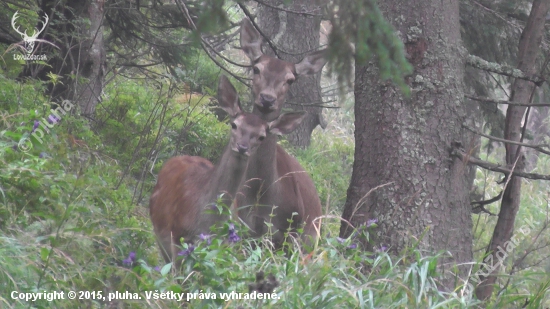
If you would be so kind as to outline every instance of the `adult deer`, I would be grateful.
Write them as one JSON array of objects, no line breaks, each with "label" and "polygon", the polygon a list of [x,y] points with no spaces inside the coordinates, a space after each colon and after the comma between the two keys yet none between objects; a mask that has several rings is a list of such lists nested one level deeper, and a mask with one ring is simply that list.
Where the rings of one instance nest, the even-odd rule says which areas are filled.
[{"label": "adult deer", "polygon": [[158,180],[150,200],[150,214],[163,256],[167,262],[174,260],[181,237],[187,242],[192,242],[196,236],[202,233],[208,233],[211,226],[226,219],[226,215],[219,212],[215,204],[219,195],[223,193],[221,200],[225,205],[231,205],[234,197],[243,180],[249,161],[268,134],[273,135],[287,134],[293,130],[303,119],[306,113],[298,112],[283,114],[273,121],[268,122],[253,114],[242,111],[236,90],[226,77],[222,76],[219,83],[218,92],[218,100],[221,107],[230,115],[232,128],[229,142],[216,166],[204,158],[193,156],[183,156],[175,157],[167,161],[159,173]]},{"label": "adult deer", "polygon": [[[282,148],[278,145],[276,136],[268,136],[249,161],[249,167],[245,177],[245,181],[237,197],[237,206],[239,210],[239,217],[251,228],[253,236],[259,236],[269,231],[266,222],[272,222],[274,235],[273,240],[276,245],[280,245],[284,238],[284,232],[290,229],[294,231],[303,223],[306,242],[314,241],[317,237],[318,227],[314,220],[322,214],[320,200],[312,180],[295,158],[291,156]],[[268,121],[274,119],[279,115],[284,104],[286,95],[292,82],[301,75],[313,74],[320,71],[326,62],[323,51],[314,52],[306,56],[303,60],[296,64],[292,63],[264,54],[261,49],[262,37],[247,18],[242,21],[240,37],[241,48],[250,60],[253,67],[253,98],[254,102],[253,113]]]}]

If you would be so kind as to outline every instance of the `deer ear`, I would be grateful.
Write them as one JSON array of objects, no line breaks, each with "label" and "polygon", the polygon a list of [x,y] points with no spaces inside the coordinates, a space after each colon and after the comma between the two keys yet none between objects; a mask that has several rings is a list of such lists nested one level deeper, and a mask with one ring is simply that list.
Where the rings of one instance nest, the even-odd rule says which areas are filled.
[{"label": "deer ear", "polygon": [[302,111],[297,112],[291,112],[282,114],[276,119],[268,124],[269,126],[269,133],[271,134],[280,135],[287,134],[293,131],[302,121],[306,116],[308,112]]},{"label": "deer ear", "polygon": [[242,108],[241,108],[238,94],[235,88],[229,80],[225,75],[221,75],[220,78],[218,88],[218,100],[220,107],[228,113],[230,117],[234,117],[238,114],[242,113]]},{"label": "deer ear", "polygon": [[295,65],[297,75],[307,75],[316,73],[320,71],[323,67],[326,64],[327,60],[325,56],[325,50],[321,50],[312,53],[306,56],[302,61]]},{"label": "deer ear", "polygon": [[241,25],[240,38],[240,43],[242,49],[249,59],[253,62],[259,58],[263,54],[261,49],[261,45],[263,40],[260,34],[254,27],[251,22],[248,18],[243,18]]}]

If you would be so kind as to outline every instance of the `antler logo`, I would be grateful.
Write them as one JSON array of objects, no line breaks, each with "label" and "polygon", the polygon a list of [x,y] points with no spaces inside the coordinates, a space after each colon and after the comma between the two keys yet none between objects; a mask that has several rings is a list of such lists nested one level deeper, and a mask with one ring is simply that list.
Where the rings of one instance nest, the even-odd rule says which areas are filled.
[{"label": "antler logo", "polygon": [[41,21],[43,27],[39,30],[36,28],[34,28],[33,34],[29,36],[26,30],[22,33],[19,29],[19,26],[16,26],[16,21],[18,17],[18,11],[16,11],[12,18],[11,24],[14,30],[22,36],[24,43],[24,47],[27,55],[31,55],[33,52],[35,43],[38,39],[37,40],[38,35],[44,31],[49,20],[48,14],[44,13],[45,17],[44,21]]}]

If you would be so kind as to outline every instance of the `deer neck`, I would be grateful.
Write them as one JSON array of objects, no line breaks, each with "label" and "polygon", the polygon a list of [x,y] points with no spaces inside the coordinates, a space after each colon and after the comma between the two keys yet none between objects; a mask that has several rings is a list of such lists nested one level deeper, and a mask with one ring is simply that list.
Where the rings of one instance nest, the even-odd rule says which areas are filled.
[{"label": "deer neck", "polygon": [[231,147],[228,145],[219,161],[215,166],[212,172],[210,180],[206,187],[210,189],[208,196],[209,202],[215,202],[218,196],[223,193],[222,202],[228,207],[230,207],[233,199],[239,187],[243,180],[245,172],[246,172],[248,163],[248,157],[231,150]]},{"label": "deer neck", "polygon": [[258,116],[264,120],[268,122],[275,120],[281,113],[281,111],[279,110],[274,110],[268,113],[263,112],[259,110],[258,106],[255,103],[253,109],[253,114],[257,115]]},{"label": "deer neck", "polygon": [[[276,159],[278,136],[269,134],[259,147],[255,155],[251,159],[250,165],[247,174],[247,179],[256,178],[262,179],[267,183],[272,184],[278,178],[277,171],[277,166]],[[267,114],[260,111],[255,104],[253,108],[253,113],[257,115],[264,120],[269,122],[274,120],[280,115],[280,110],[271,112]]]},{"label": "deer neck", "polygon": [[276,161],[276,156],[278,136],[269,134],[258,148],[255,154],[251,157],[247,173],[246,180],[255,179],[260,179],[264,182],[264,186],[272,186],[277,178]]}]

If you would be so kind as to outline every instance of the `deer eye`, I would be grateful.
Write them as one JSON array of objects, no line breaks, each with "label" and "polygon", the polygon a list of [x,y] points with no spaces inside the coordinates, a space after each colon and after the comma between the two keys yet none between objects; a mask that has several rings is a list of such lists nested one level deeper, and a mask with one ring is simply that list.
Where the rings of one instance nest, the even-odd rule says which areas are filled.
[{"label": "deer eye", "polygon": [[232,129],[235,129],[233,130],[237,129],[237,125],[233,122],[231,122],[231,125]]},{"label": "deer eye", "polygon": [[259,141],[263,141],[265,138],[265,136],[259,136],[258,140],[259,138]]},{"label": "deer eye", "polygon": [[260,74],[260,71],[258,67],[256,66],[254,66],[253,69],[253,73],[256,74]]},{"label": "deer eye", "polygon": [[288,79],[287,82],[288,85],[292,85],[292,83],[296,80],[294,79],[290,78],[292,79]]}]

